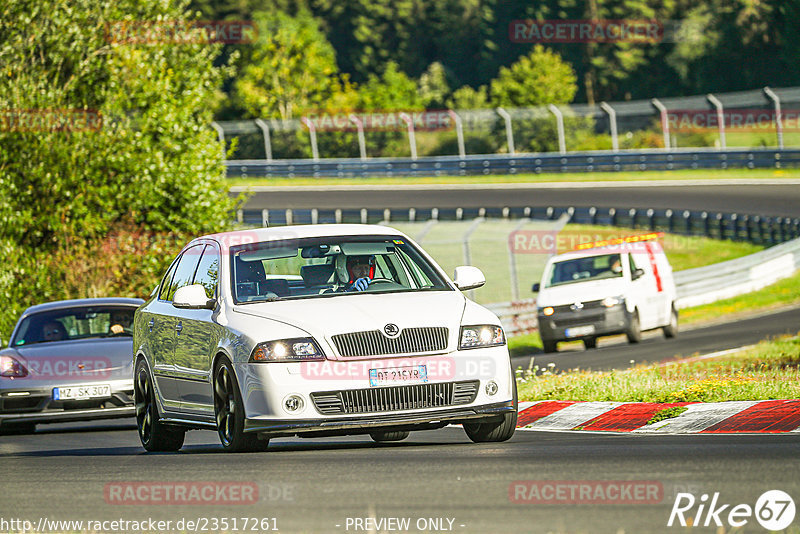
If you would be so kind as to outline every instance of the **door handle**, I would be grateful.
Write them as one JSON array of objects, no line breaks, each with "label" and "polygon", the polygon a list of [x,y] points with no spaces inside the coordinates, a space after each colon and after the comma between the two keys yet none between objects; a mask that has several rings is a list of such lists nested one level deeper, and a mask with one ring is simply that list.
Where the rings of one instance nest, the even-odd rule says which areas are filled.
[{"label": "door handle", "polygon": [[147,323],[149,328],[149,332],[152,332],[154,325],[154,320],[151,318],[149,322]]},{"label": "door handle", "polygon": [[180,333],[182,330],[182,322],[180,322],[176,325],[175,329],[177,333]]}]

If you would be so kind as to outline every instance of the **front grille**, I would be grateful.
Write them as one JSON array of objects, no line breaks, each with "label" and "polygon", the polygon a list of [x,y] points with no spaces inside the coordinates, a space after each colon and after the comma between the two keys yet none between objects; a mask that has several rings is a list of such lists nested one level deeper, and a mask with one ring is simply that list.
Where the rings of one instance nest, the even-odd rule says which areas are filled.
[{"label": "front grille", "polygon": [[377,330],[334,335],[332,339],[340,355],[344,357],[351,357],[398,354],[408,354],[424,352],[443,351],[447,348],[448,329],[444,327],[405,328],[396,338],[388,338],[381,332]]},{"label": "front grille", "polygon": [[581,315],[570,317],[559,317],[553,321],[556,326],[564,328],[568,327],[586,325],[601,322],[604,318],[604,314],[581,314]]},{"label": "front grille", "polygon": [[477,396],[479,381],[471,381],[424,384],[323,392],[312,393],[311,397],[318,411],[325,415],[371,413],[444,407],[472,403]]},{"label": "front grille", "polygon": [[574,313],[577,311],[594,310],[592,309],[604,308],[601,300],[595,300],[593,301],[577,301],[582,304],[582,308],[578,310],[573,310],[572,308],[573,304],[554,306],[555,312],[560,313]]}]

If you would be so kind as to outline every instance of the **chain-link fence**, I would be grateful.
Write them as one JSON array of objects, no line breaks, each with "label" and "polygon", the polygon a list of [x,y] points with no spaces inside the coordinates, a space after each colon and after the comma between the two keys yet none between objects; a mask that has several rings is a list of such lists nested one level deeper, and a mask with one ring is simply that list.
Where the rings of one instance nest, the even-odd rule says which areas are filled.
[{"label": "chain-link fence", "polygon": [[221,139],[232,152],[232,160],[266,160],[387,157],[562,152],[716,147],[721,148],[800,147],[800,87],[765,89],[749,91],[633,101],[508,109],[350,112],[311,115],[289,120],[265,120],[221,121],[213,124]]}]

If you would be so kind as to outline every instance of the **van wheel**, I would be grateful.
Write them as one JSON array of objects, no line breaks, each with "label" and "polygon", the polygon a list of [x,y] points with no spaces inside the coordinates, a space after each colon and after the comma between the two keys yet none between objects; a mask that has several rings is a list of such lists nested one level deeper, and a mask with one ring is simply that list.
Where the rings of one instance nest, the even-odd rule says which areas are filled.
[{"label": "van wheel", "polygon": [[543,351],[546,353],[553,353],[557,352],[557,341],[553,340],[546,339],[542,339]]},{"label": "van wheel", "polygon": [[583,339],[583,343],[586,349],[592,349],[596,348],[597,344],[597,338],[595,337],[588,337],[590,338],[585,338]]},{"label": "van wheel", "polygon": [[630,318],[628,327],[626,331],[626,335],[629,343],[634,344],[640,342],[642,338],[638,310],[635,310]]},{"label": "van wheel", "polygon": [[666,338],[673,338],[677,336],[678,332],[678,314],[677,310],[673,307],[671,311],[670,317],[670,321],[668,325],[663,327],[663,333]]}]

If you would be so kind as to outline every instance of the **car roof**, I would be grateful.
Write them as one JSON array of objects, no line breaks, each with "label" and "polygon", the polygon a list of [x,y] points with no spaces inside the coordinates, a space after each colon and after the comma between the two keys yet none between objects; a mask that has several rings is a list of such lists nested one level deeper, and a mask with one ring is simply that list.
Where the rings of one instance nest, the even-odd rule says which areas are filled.
[{"label": "car roof", "polygon": [[23,317],[35,313],[78,307],[113,305],[133,306],[137,307],[144,303],[144,300],[137,298],[110,297],[106,298],[92,298],[65,300],[48,302],[32,306],[26,309],[22,315]]},{"label": "car roof", "polygon": [[559,254],[553,257],[553,261],[560,261],[572,259],[614,254],[637,252],[642,250],[640,247],[645,243],[652,244],[654,253],[660,253],[663,249],[661,244],[655,240],[633,243],[627,243],[615,245],[588,248],[579,250],[573,250]]},{"label": "car roof", "polygon": [[194,240],[211,239],[219,242],[224,245],[232,246],[248,242],[256,242],[287,239],[297,239],[319,237],[376,235],[405,236],[402,232],[388,226],[361,224],[314,224],[312,225],[298,225],[249,229],[205,235]]}]

